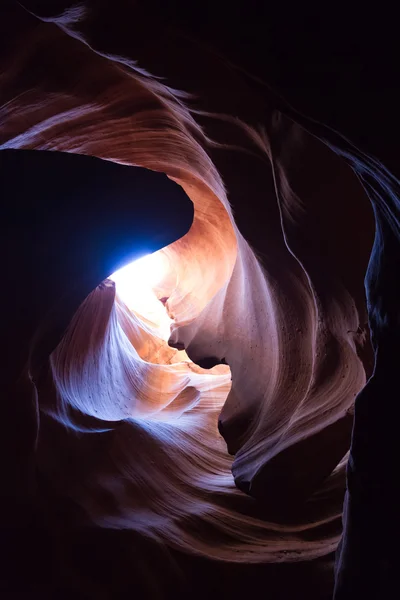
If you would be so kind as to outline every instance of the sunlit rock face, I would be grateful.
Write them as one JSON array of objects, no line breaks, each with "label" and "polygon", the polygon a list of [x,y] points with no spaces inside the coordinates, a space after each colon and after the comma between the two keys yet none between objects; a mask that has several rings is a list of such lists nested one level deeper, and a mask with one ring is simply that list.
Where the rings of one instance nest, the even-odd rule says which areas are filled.
[{"label": "sunlit rock face", "polygon": [[[39,418],[32,448],[34,467],[45,489],[36,493],[64,506],[69,527],[132,532],[131,547],[141,547],[148,563],[146,543],[194,555],[228,563],[288,563],[321,558],[335,551],[340,537],[346,466],[353,422],[354,401],[373,369],[363,281],[373,241],[374,227],[370,202],[346,161],[263,98],[218,57],[181,38],[179,52],[192,57],[193,71],[189,77],[189,58],[180,64],[175,40],[165,41],[162,56],[125,38],[126,30],[121,24],[121,40],[96,34],[96,8],[82,5],[42,22],[19,8],[9,13],[9,22],[18,33],[1,57],[0,149],[54,150],[85,155],[164,173],[183,188],[194,207],[194,222],[186,235],[152,255],[161,268],[155,279],[150,276],[150,262],[124,280],[117,274],[107,273],[88,296],[83,285],[81,302],[63,335],[54,333],[52,353],[35,373],[27,362],[26,366],[35,383]],[[132,293],[132,302],[123,297],[126,285]]]}]

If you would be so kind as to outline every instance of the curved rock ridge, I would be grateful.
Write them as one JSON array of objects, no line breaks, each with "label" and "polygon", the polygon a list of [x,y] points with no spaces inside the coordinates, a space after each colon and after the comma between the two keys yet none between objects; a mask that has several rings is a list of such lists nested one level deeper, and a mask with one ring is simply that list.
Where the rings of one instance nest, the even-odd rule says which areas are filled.
[{"label": "curved rock ridge", "polygon": [[327,136],[314,137],[310,123],[288,108],[287,114],[270,99],[269,104],[234,70],[220,58],[180,38],[181,50],[192,56],[198,78],[194,81],[168,45],[162,60],[140,40],[115,47],[115,39],[95,35],[96,8],[83,6],[48,15],[42,22],[27,13],[16,13],[20,33],[1,57],[0,149],[50,150],[87,155],[163,173],[181,186],[194,205],[194,221],[188,233],[159,252],[168,266],[167,273],[153,290],[173,322],[168,342],[160,336],[156,324],[125,306],[107,272],[88,296],[82,285],[80,304],[64,334],[53,337],[57,346],[35,379],[40,420],[34,465],[56,497],[68,501],[68,518],[75,524],[114,530],[130,530],[172,549],[221,561],[240,563],[296,562],[325,556],[335,551],[341,534],[346,465],[351,439],[355,398],[371,375],[373,365],[364,284],[374,233],[374,220],[367,193],[380,197],[370,173],[358,165]]}]

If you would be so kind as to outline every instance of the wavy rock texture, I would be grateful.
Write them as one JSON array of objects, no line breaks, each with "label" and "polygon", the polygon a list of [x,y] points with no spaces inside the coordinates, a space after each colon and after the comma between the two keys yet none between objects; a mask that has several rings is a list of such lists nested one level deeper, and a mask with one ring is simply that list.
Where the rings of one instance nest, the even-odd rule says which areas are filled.
[{"label": "wavy rock texture", "polygon": [[240,75],[219,58],[181,38],[179,51],[192,56],[193,75],[176,59],[177,47],[165,41],[163,62],[154,50],[130,43],[122,26],[120,40],[96,35],[96,8],[82,5],[41,22],[20,9],[8,17],[19,32],[1,59],[0,149],[54,150],[82,154],[165,173],[185,190],[194,205],[194,221],[189,233],[160,252],[169,266],[168,274],[155,290],[173,322],[168,346],[153,325],[124,305],[108,278],[99,284],[80,306],[36,382],[40,418],[35,469],[49,488],[49,497],[65,504],[68,524],[110,530],[129,530],[162,547],[229,563],[273,563],[303,561],[327,556],[336,549],[340,536],[346,465],[353,423],[354,401],[373,369],[363,280],[373,241],[374,225],[368,197],[345,160],[270,103],[266,105]]}]

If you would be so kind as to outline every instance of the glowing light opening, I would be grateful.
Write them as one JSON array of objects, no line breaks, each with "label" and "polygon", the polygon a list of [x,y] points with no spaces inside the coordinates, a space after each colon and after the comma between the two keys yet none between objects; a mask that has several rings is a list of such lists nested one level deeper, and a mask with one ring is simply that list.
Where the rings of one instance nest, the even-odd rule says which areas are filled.
[{"label": "glowing light opening", "polygon": [[154,288],[168,275],[168,262],[165,256],[159,252],[145,256],[129,264],[112,274],[109,278],[115,282],[116,287],[116,291],[121,300],[128,306],[128,308],[149,321],[153,324],[162,338],[168,340],[170,333],[170,326],[172,321],[169,317],[165,308],[155,295]]}]

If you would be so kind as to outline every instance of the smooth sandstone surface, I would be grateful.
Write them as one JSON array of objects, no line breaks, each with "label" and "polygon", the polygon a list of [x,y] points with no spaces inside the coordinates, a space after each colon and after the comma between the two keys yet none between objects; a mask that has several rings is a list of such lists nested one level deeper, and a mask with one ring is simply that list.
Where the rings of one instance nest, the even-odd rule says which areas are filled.
[{"label": "smooth sandstone surface", "polygon": [[[142,597],[177,597],[181,594],[242,597],[250,580],[271,589],[272,597],[329,598],[333,590],[333,554],[341,537],[347,461],[351,442],[344,536],[338,559],[337,598],[345,598],[362,566],[375,561],[365,547],[386,542],[374,518],[386,489],[388,516],[395,510],[395,496],[390,491],[390,461],[380,470],[381,458],[390,455],[395,425],[384,418],[391,383],[395,382],[398,317],[398,184],[389,159],[377,144],[365,145],[345,122],[338,132],[306,116],[300,103],[294,108],[232,66],[215,49],[172,28],[156,29],[148,37],[126,24],[133,14],[124,1],[110,14],[106,4],[24,3],[33,14],[8,1],[7,17],[0,21],[5,48],[0,57],[0,173],[9,234],[0,243],[11,260],[5,263],[3,300],[6,312],[2,367],[6,428],[4,439],[4,523],[11,570],[22,546],[25,563],[36,553],[23,584],[42,593],[114,598],[133,588]],[[170,340],[161,339],[157,326],[125,305],[109,275],[146,247],[161,254],[170,269],[154,290],[172,321]],[[8,162],[26,156],[14,187]],[[384,407],[372,416],[377,396]],[[51,577],[39,566],[53,563]],[[54,174],[44,182],[40,169]]]}]

